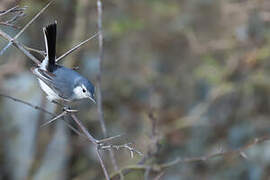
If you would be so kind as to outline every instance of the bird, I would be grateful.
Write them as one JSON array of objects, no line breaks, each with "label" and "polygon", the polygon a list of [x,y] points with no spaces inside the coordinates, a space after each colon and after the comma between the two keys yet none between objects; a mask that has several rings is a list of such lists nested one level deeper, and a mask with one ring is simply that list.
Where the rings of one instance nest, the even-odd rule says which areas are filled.
[{"label": "bird", "polygon": [[32,66],[31,70],[38,80],[41,88],[46,94],[48,100],[54,103],[61,104],[60,102],[71,102],[83,99],[89,99],[96,104],[95,97],[95,86],[86,78],[74,70],[60,65],[56,63],[56,46],[57,24],[56,20],[54,23],[50,24],[43,28],[43,33],[45,41],[46,53],[45,57],[39,66],[33,67]]}]

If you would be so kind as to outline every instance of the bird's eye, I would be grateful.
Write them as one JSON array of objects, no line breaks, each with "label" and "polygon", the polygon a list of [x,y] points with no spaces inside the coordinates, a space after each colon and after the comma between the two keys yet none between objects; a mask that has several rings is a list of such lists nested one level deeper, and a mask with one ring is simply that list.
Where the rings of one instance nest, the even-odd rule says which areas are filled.
[{"label": "bird's eye", "polygon": [[87,91],[84,89],[81,90],[85,93]]}]

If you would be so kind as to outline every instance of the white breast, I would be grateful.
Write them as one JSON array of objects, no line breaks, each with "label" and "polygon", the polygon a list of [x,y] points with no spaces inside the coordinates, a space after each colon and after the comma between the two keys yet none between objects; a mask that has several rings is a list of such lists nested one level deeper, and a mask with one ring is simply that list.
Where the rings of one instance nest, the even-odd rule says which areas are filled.
[{"label": "white breast", "polygon": [[47,84],[42,81],[43,80],[38,79],[41,89],[47,94],[48,101],[49,100],[51,101],[54,100],[63,99],[59,97]]}]

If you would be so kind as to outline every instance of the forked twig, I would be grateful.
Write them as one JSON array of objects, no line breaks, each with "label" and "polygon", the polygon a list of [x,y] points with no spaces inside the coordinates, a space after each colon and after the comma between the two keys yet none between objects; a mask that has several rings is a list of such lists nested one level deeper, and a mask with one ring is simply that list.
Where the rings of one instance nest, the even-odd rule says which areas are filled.
[{"label": "forked twig", "polygon": [[[40,63],[40,61],[36,58],[27,50],[23,47],[23,45],[16,40],[14,40],[7,34],[1,30],[0,31],[0,36],[1,36],[5,39],[11,42],[12,40],[13,45],[20,50],[30,59],[36,64],[39,65]],[[5,49],[2,49],[1,52],[2,52],[3,51],[4,53]],[[1,54],[0,52],[0,56]]]},{"label": "forked twig", "polygon": [[0,56],[1,55],[8,49],[11,44],[13,44],[16,39],[29,27],[32,23],[33,22],[42,14],[53,1],[52,1],[48,3],[45,7],[41,9],[41,11],[36,14],[24,27],[20,30],[20,32],[15,35],[14,38],[9,39],[8,38],[9,42],[0,52]]},{"label": "forked twig", "polygon": [[57,120],[58,119],[59,119],[67,114],[67,112],[65,111],[61,113],[55,117],[46,122],[39,127],[44,127]]},{"label": "forked twig", "polygon": [[144,154],[139,151],[132,147],[131,148],[132,143],[125,143],[127,144],[117,145],[103,145],[99,146],[99,149],[102,150],[108,150],[115,149],[117,150],[121,149],[125,149],[129,150],[131,158],[132,158],[134,157],[134,153],[136,153],[141,156]]}]

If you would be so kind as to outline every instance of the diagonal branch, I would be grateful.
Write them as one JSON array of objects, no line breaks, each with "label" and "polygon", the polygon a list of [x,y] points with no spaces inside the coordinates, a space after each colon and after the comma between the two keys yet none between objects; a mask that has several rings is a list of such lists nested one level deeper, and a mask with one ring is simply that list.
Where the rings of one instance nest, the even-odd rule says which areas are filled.
[{"label": "diagonal branch", "polygon": [[[0,36],[2,36],[2,37],[10,42],[12,42],[13,45],[21,51],[36,64],[39,65],[40,63],[40,61],[35,57],[27,50],[25,49],[23,45],[16,40],[14,40],[7,34],[1,30],[0,31]],[[4,51],[3,52],[7,49],[2,49],[2,51],[0,52]],[[1,55],[1,52],[0,54]]]},{"label": "diagonal branch", "polygon": [[[55,116],[55,114],[50,112],[43,108],[39,106],[34,105],[28,102],[15,98],[11,96],[0,93],[0,97],[1,95],[2,97],[10,99],[16,102],[18,102],[28,106],[32,108],[40,111],[50,115],[53,116]],[[63,119],[64,123],[73,131],[80,136],[85,137],[85,136],[78,131],[76,129]]]},{"label": "diagonal branch", "polygon": [[7,10],[1,11],[0,12],[0,16],[3,16],[9,13],[10,12],[14,11],[14,10],[18,9],[19,6],[15,6]]},{"label": "diagonal branch", "polygon": [[0,55],[2,55],[13,43],[30,25],[42,14],[53,1],[52,1],[48,3],[45,7],[41,9],[41,11],[36,14],[17,34],[10,40],[9,39],[9,43],[0,51]]},{"label": "diagonal branch", "polygon": [[57,120],[58,119],[59,119],[67,114],[67,113],[68,112],[64,111],[55,117],[51,119],[45,123],[40,126],[40,127],[44,127]]},{"label": "diagonal branch", "polygon": [[50,1],[45,7],[40,10],[40,12],[39,12],[26,24],[16,36],[15,35],[13,39],[17,39],[31,24],[44,12],[53,1]]},{"label": "diagonal branch", "polygon": [[71,113],[71,117],[75,122],[81,130],[86,137],[87,137],[89,141],[96,145],[98,145],[98,141],[92,136],[81,122],[74,113]]},{"label": "diagonal branch", "polygon": [[75,46],[71,49],[69,50],[65,53],[56,59],[56,62],[60,61],[62,59],[73,52],[86,43],[97,36],[97,35],[101,33],[99,32],[96,33],[87,39],[81,42]]},{"label": "diagonal branch", "polygon": [[23,14],[24,10],[28,7],[26,6],[25,6],[21,8],[19,6],[15,6],[7,10],[0,11],[0,16],[3,16],[9,13],[22,14]]},{"label": "diagonal branch", "polygon": [[15,22],[16,21],[21,17],[25,15],[24,10],[25,12],[26,7],[27,6],[25,6],[21,8],[18,7],[20,6],[15,6],[7,10],[1,11],[0,12],[0,19],[3,15],[4,16],[8,14],[12,14],[12,17],[8,20],[3,21],[5,22],[0,22],[0,26],[1,25],[12,27],[16,29],[18,29],[18,27],[14,24]]}]

